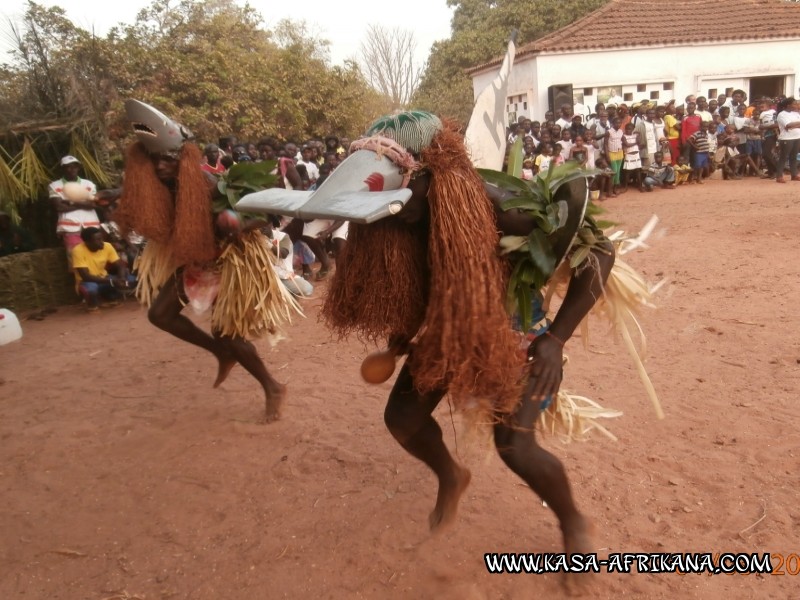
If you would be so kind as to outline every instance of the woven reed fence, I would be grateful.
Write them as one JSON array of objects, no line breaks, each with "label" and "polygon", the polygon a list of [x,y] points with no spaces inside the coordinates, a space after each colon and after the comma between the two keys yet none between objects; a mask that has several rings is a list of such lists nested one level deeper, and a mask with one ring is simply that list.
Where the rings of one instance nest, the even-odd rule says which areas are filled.
[{"label": "woven reed fence", "polygon": [[68,270],[64,247],[35,250],[31,252],[20,253],[0,258],[0,306],[17,312],[75,303],[79,300],[74,287],[74,277]]}]

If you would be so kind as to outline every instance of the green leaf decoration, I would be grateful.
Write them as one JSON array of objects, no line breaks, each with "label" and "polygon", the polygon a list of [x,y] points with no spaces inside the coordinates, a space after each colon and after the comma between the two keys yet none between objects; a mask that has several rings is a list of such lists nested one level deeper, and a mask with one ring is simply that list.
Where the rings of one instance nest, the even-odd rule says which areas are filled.
[{"label": "green leaf decoration", "polygon": [[544,214],[547,204],[540,199],[531,194],[526,194],[526,195],[508,199],[502,203],[502,209],[506,211],[515,208],[519,208]]},{"label": "green leaf decoration", "polygon": [[611,221],[603,220],[599,220],[595,222],[597,223],[596,224],[599,229],[604,230],[617,226],[617,223]]},{"label": "green leaf decoration", "polygon": [[227,171],[221,175],[217,187],[219,191],[227,200],[229,205],[224,208],[235,209],[236,205],[242,197],[250,193],[261,191],[274,186],[278,178],[273,173],[276,167],[276,161],[265,161],[256,163],[244,162],[235,164]]},{"label": "green leaf decoration", "polygon": [[[503,210],[518,209],[524,211],[536,221],[537,227],[527,237],[515,236],[505,236],[500,241],[500,254],[508,255],[513,265],[505,298],[510,311],[515,306],[524,332],[532,326],[531,297],[547,284],[556,267],[556,258],[548,235],[566,225],[568,214],[568,203],[562,200],[555,202],[555,195],[560,186],[577,179],[591,176],[601,171],[583,169],[577,161],[570,161],[552,168],[529,181],[525,181],[514,175],[513,148],[509,159],[508,173],[479,168],[479,174],[487,182],[515,195],[501,204]],[[579,264],[586,260],[591,249],[590,244],[581,239],[576,244],[576,250],[571,259],[571,263]],[[587,239],[595,237],[591,228],[586,226],[584,235]]]},{"label": "green leaf decoration", "polygon": [[516,178],[520,178],[522,174],[523,150],[523,140],[522,136],[518,136],[514,143],[509,147],[507,166],[507,174]]},{"label": "green leaf decoration", "polygon": [[544,231],[540,229],[534,229],[528,237],[529,247],[529,254],[535,266],[548,278],[551,276],[555,268],[555,256],[549,241]]},{"label": "green leaf decoration", "polygon": [[520,292],[518,296],[518,307],[521,321],[524,327],[523,331],[526,331],[531,325],[532,318],[531,299],[532,301],[531,292],[531,288],[528,284],[520,287]]},{"label": "green leaf decoration", "polygon": [[573,254],[570,260],[570,267],[575,268],[579,266],[588,256],[591,250],[591,246],[580,246]]},{"label": "green leaf decoration", "polygon": [[558,211],[558,223],[557,228],[563,227],[566,223],[568,216],[568,203],[564,200],[562,200],[557,203]]},{"label": "green leaf decoration", "polygon": [[477,169],[478,172],[485,181],[496,186],[509,191],[514,192],[530,193],[530,189],[527,183],[522,179],[497,171],[489,169]]}]

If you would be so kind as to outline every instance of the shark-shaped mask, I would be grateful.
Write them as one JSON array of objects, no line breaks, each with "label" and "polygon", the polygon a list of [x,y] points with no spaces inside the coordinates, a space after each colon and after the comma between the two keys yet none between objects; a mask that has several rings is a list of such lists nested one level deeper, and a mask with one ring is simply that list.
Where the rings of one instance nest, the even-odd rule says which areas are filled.
[{"label": "shark-shaped mask", "polygon": [[131,122],[136,136],[150,153],[155,154],[177,155],[184,143],[193,138],[193,134],[183,126],[175,122],[153,107],[138,100],[128,99],[125,103],[127,117]]},{"label": "shark-shaped mask", "polygon": [[404,150],[396,148],[394,153],[387,149],[392,140],[383,140],[382,144],[375,139],[377,145],[359,149],[345,159],[315,191],[303,191],[275,188],[249,194],[241,199],[236,206],[237,211],[253,213],[268,213],[308,219],[323,219],[344,220],[356,223],[370,223],[400,212],[412,195],[412,191],[406,187],[415,162]]}]

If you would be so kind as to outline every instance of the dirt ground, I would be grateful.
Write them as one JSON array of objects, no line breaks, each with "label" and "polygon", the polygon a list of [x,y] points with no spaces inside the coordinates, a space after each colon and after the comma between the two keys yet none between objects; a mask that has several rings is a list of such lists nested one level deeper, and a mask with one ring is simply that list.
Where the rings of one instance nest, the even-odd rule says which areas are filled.
[{"label": "dirt ground", "polygon": [[[23,340],[0,347],[0,598],[126,599],[395,598],[507,599],[562,596],[560,574],[488,574],[483,561],[486,552],[561,552],[562,544],[555,517],[502,464],[485,440],[469,436],[444,403],[437,412],[449,445],[474,472],[454,527],[438,537],[427,533],[427,516],[436,496],[434,476],[397,446],[382,424],[383,406],[392,382],[371,387],[360,380],[358,365],[368,351],[359,342],[337,343],[317,321],[319,299],[306,301],[307,318],[296,323],[277,347],[258,343],[269,368],[290,387],[282,420],[263,426],[263,400],[254,380],[238,367],[220,390],[211,389],[216,367],[210,356],[153,328],[134,301],[92,316],[76,306],[64,307],[40,321],[25,320]],[[650,280],[668,279],[656,298],[658,308],[641,316],[649,344],[648,369],[667,416],[658,421],[622,344],[607,336],[604,323],[594,320],[588,352],[576,337],[567,346],[566,387],[625,413],[608,424],[618,443],[594,434],[587,442],[565,444],[550,435],[543,443],[565,463],[579,507],[594,520],[596,552],[745,552],[800,553],[800,409],[797,404],[800,378],[800,267],[797,261],[800,184],[745,179],[644,194],[633,191],[605,203],[609,216],[628,232],[638,231],[654,213],[661,221],[648,249],[625,257]],[[800,579],[789,575],[604,574],[592,576],[588,598],[797,598]]]}]

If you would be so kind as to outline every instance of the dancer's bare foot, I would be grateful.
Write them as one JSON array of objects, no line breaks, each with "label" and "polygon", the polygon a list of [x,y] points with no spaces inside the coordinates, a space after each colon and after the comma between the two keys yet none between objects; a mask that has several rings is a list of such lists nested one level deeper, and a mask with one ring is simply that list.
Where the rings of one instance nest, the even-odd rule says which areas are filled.
[{"label": "dancer's bare foot", "polygon": [[230,372],[237,362],[234,358],[227,354],[223,356],[218,356],[218,372],[217,377],[213,385],[213,388],[218,388],[226,379]]},{"label": "dancer's bare foot", "polygon": [[266,405],[265,422],[270,423],[279,419],[284,398],[286,394],[286,386],[281,384],[276,383],[270,387],[269,391],[265,390],[266,396]]},{"label": "dancer's bare foot", "polygon": [[[582,516],[578,516],[569,526],[562,529],[565,547],[565,553],[568,557],[573,554],[587,554],[593,552],[593,546],[591,541],[592,525]],[[564,585],[567,593],[571,596],[579,596],[587,593],[591,580],[591,573],[567,573],[564,580]]]},{"label": "dancer's bare foot", "polygon": [[458,504],[463,493],[469,485],[471,478],[471,472],[465,467],[456,464],[452,477],[445,480],[440,479],[436,505],[429,517],[429,524],[431,532],[439,532],[445,530],[454,522],[457,512]]}]

